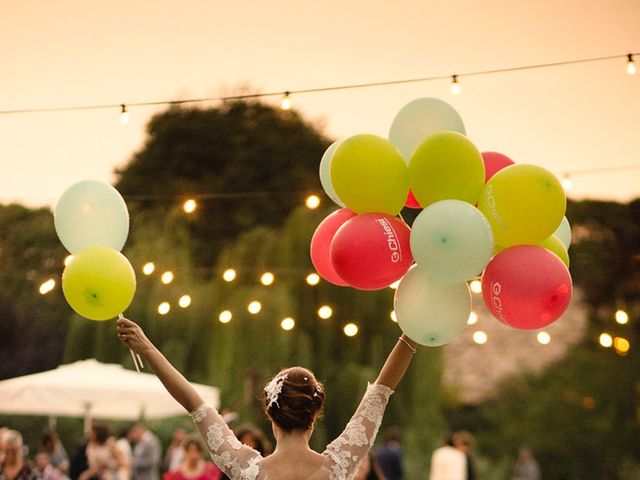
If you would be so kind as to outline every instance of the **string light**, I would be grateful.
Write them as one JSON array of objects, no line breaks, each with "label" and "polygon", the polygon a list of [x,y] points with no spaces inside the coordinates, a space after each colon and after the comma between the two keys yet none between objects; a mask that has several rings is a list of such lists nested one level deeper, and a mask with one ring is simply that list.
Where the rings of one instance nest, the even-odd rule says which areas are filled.
[{"label": "string light", "polygon": [[318,284],[320,280],[320,279],[319,275],[315,273],[312,273],[308,275],[307,274],[306,281],[309,285],[314,286]]},{"label": "string light", "polygon": [[482,285],[481,281],[476,279],[470,282],[470,288],[473,293],[478,294],[482,293]]},{"label": "string light", "polygon": [[232,318],[232,314],[229,310],[225,310],[220,313],[218,318],[221,323],[225,324],[230,322]]},{"label": "string light", "polygon": [[268,286],[274,283],[274,275],[270,272],[264,272],[260,280],[263,285]]},{"label": "string light", "polygon": [[169,303],[167,302],[163,302],[159,304],[158,309],[158,313],[161,315],[165,315],[170,311],[171,307]]},{"label": "string light", "polygon": [[129,118],[129,113],[125,104],[121,104],[120,121],[123,124],[128,124],[130,117]]},{"label": "string light", "polygon": [[174,280],[174,276],[173,272],[169,271],[165,271],[162,275],[161,278],[161,282],[166,285],[167,284],[169,284]]},{"label": "string light", "polygon": [[633,59],[633,54],[628,54],[627,56],[626,71],[628,74],[633,75],[636,73],[636,66]]},{"label": "string light", "polygon": [[540,344],[545,345],[549,344],[551,340],[550,336],[547,332],[543,331],[542,331],[537,334],[537,339]]},{"label": "string light", "polygon": [[305,201],[305,205],[308,209],[312,210],[317,208],[320,204],[321,203],[320,198],[316,195],[311,195],[307,197]]},{"label": "string light", "polygon": [[630,344],[628,340],[626,338],[620,337],[616,337],[613,341],[613,345],[617,353],[626,354],[630,348]]},{"label": "string light", "polygon": [[261,302],[257,301],[253,301],[249,303],[247,308],[248,312],[254,315],[260,312],[262,308]]},{"label": "string light", "polygon": [[293,329],[295,325],[295,321],[292,318],[288,317],[281,321],[281,328],[286,331],[289,331]]},{"label": "string light", "polygon": [[147,275],[151,275],[155,270],[155,264],[152,262],[148,262],[143,266],[142,270],[143,274],[149,276]]},{"label": "string light", "polygon": [[236,271],[233,269],[228,269],[224,271],[222,276],[223,278],[226,282],[230,282],[234,280],[236,277]]},{"label": "string light", "polygon": [[623,310],[617,310],[615,313],[615,319],[617,323],[622,324],[627,324],[629,319],[627,312]]},{"label": "string light", "polygon": [[39,288],[39,292],[42,296],[48,293],[54,289],[56,283],[54,279],[48,279],[48,280],[42,283]]},{"label": "string light", "polygon": [[599,337],[599,342],[602,347],[607,348],[611,347],[613,345],[613,341],[612,336],[606,333],[602,333]]},{"label": "string light", "polygon": [[73,255],[67,255],[69,256],[65,257],[64,264],[66,266],[68,266],[74,258]]},{"label": "string light", "polygon": [[196,210],[197,206],[197,202],[193,199],[187,199],[183,204],[183,210],[188,214],[192,213]]},{"label": "string light", "polygon": [[[353,84],[338,85],[304,89],[297,89],[293,90],[273,92],[214,97],[194,98],[179,100],[162,100],[143,102],[131,102],[127,104],[100,104],[43,108],[29,108],[10,110],[1,110],[0,114],[40,113],[49,112],[99,110],[121,108],[121,113],[132,107],[165,106],[174,106],[213,102],[226,102],[280,96],[282,97],[281,108],[286,109],[291,108],[291,95],[363,88],[379,87],[412,83],[443,80],[452,78],[452,74],[443,74],[424,77]],[[466,77],[497,74],[511,72],[596,62],[618,59],[627,58],[627,72],[634,71],[633,56],[640,55],[640,51],[631,53],[567,60],[547,63],[523,65],[501,68],[463,72],[455,75],[456,79],[460,77]],[[633,68],[629,66],[631,61]]]},{"label": "string light", "polygon": [[357,325],[353,323],[349,323],[344,326],[343,330],[345,335],[349,337],[352,337],[358,334],[359,329]]},{"label": "string light", "polygon": [[281,103],[281,109],[287,111],[285,110],[290,110],[292,105],[290,95],[290,91],[289,93],[288,91],[284,93]]},{"label": "string light", "polygon": [[459,95],[461,92],[461,87],[458,81],[458,75],[454,75],[450,78],[452,78],[450,89],[451,90],[451,94],[455,95]]},{"label": "string light", "polygon": [[482,345],[486,343],[488,339],[488,338],[487,334],[483,331],[478,331],[474,332],[473,337],[473,341],[477,344]]},{"label": "string light", "polygon": [[570,190],[573,186],[573,182],[569,174],[570,173],[564,173],[561,182],[561,184],[565,191],[566,191]]},{"label": "string light", "polygon": [[320,318],[323,319],[327,319],[331,317],[333,313],[333,311],[331,307],[327,305],[324,305],[319,308],[317,313]]},{"label": "string light", "polygon": [[393,322],[397,323],[397,316],[395,310],[392,310],[390,313],[390,318]]},{"label": "string light", "polygon": [[467,324],[469,325],[473,325],[477,323],[478,319],[478,314],[473,311],[471,311],[468,318]]},{"label": "string light", "polygon": [[191,295],[184,295],[179,298],[179,306],[182,308],[186,308],[190,305],[192,300],[190,296]]}]

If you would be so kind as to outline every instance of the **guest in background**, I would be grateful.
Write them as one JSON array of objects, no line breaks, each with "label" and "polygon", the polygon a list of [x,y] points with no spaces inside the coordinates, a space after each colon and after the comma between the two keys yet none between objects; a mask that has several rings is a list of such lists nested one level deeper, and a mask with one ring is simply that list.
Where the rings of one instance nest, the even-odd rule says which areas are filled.
[{"label": "guest in background", "polygon": [[106,425],[98,424],[94,424],[91,430],[86,450],[88,468],[79,475],[79,480],[119,480],[120,472],[124,467],[125,463],[123,455],[116,446],[116,442]]},{"label": "guest in background", "polygon": [[172,471],[176,469],[181,465],[184,458],[184,443],[187,439],[187,431],[183,428],[176,428],[173,432],[171,442],[165,453],[164,462],[164,467],[166,471]]},{"label": "guest in background", "polygon": [[476,477],[475,472],[475,467],[472,454],[471,453],[473,446],[473,435],[467,431],[459,431],[454,434],[453,438],[454,446],[459,450],[464,453],[466,458],[467,480],[475,480]]},{"label": "guest in background", "polygon": [[161,462],[161,445],[157,436],[147,429],[145,425],[141,423],[136,423],[131,428],[129,435],[129,439],[134,445],[132,459],[132,476],[133,480],[160,480],[159,470]]},{"label": "guest in background", "polygon": [[119,480],[131,480],[132,476],[132,450],[131,445],[128,440],[128,437],[130,428],[125,428],[120,431],[118,438],[116,441],[116,448],[121,452],[121,467],[119,473]]},{"label": "guest in background", "polygon": [[402,454],[400,444],[401,435],[398,427],[393,426],[386,429],[384,436],[384,444],[375,451],[375,457],[387,480],[403,480],[403,475]]},{"label": "guest in background", "polygon": [[522,446],[519,451],[518,457],[514,466],[512,480],[540,480],[541,476],[539,466],[530,449],[525,446]]},{"label": "guest in background", "polygon": [[221,480],[222,473],[215,464],[209,461],[205,461],[203,457],[204,450],[199,440],[190,437],[184,444],[184,456],[182,464],[178,468],[164,474],[162,480]]},{"label": "guest in background", "polygon": [[431,464],[430,480],[466,480],[467,476],[467,463],[465,454],[453,446],[453,434],[447,434],[443,439],[443,445],[435,450],[432,455]]},{"label": "guest in background", "polygon": [[50,456],[47,452],[42,451],[37,453],[35,457],[35,467],[38,472],[39,477],[43,480],[69,480],[69,476],[68,478],[63,471],[56,467],[52,464]]},{"label": "guest in background", "polygon": [[39,476],[36,469],[31,467],[24,459],[23,440],[22,436],[18,431],[12,430],[6,430],[2,436],[2,449],[4,453],[4,458],[0,466],[0,480],[38,480]]},{"label": "guest in background", "polygon": [[359,469],[356,474],[353,478],[353,480],[388,480],[376,460],[373,454],[370,451],[363,459],[360,465]]},{"label": "guest in background", "polygon": [[69,458],[66,450],[59,439],[58,434],[54,431],[46,432],[42,435],[40,445],[41,451],[47,453],[50,459],[51,465],[65,473],[65,474],[69,472]]}]

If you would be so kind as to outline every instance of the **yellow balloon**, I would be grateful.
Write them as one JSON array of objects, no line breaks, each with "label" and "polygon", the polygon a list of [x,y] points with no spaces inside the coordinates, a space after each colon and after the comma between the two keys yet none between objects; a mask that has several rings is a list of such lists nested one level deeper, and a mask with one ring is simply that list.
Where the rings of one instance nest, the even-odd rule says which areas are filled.
[{"label": "yellow balloon", "polygon": [[570,264],[570,260],[567,249],[559,238],[554,235],[552,235],[546,239],[538,244],[540,246],[550,251],[558,256],[569,269]]},{"label": "yellow balloon", "polygon": [[74,311],[86,318],[92,320],[105,320],[113,318],[125,311],[132,301],[136,288],[136,280],[134,271],[126,257],[119,252],[109,247],[98,246],[85,249],[74,255],[73,259],[65,269],[62,276],[62,287],[65,298]]},{"label": "yellow balloon", "polygon": [[480,153],[473,143],[465,136],[459,133],[450,131],[440,131],[432,134],[425,138],[416,148],[409,162],[410,187],[419,204],[423,207],[442,200],[451,199],[461,200],[476,205],[484,184],[485,174],[484,162]]},{"label": "yellow balloon", "polygon": [[360,134],[348,138],[342,141],[336,149],[331,160],[330,173],[332,184],[337,195],[346,207],[358,214],[374,212],[392,215],[397,215],[403,207],[408,195],[409,183],[407,166],[397,148],[386,139],[370,134]]},{"label": "yellow balloon", "polygon": [[537,245],[555,232],[563,218],[566,208],[566,199],[564,191],[558,179],[544,168],[535,165],[517,164],[505,168],[496,173],[487,183],[482,192],[478,206],[490,222],[494,235],[496,244],[505,248],[519,244]]}]

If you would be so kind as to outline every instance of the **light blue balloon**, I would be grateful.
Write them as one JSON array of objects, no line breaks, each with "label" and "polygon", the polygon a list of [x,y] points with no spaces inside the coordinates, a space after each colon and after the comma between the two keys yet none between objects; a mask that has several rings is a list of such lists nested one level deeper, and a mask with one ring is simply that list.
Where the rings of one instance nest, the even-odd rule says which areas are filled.
[{"label": "light blue balloon", "polygon": [[553,234],[560,240],[567,250],[569,249],[571,241],[571,227],[569,222],[565,215],[563,217],[560,224],[556,231]]},{"label": "light blue balloon", "polygon": [[325,192],[333,202],[342,207],[346,206],[340,199],[334,190],[330,175],[331,159],[341,140],[337,140],[328,147],[321,160],[319,168],[319,173],[321,184]]},{"label": "light blue balloon", "polygon": [[408,163],[416,147],[429,135],[438,131],[454,131],[462,134],[466,133],[462,119],[456,110],[449,104],[437,98],[426,97],[413,100],[399,110],[390,127],[389,139],[399,150],[407,163]]},{"label": "light blue balloon", "polygon": [[67,250],[73,254],[77,253],[89,247],[104,246],[120,251],[123,247],[127,237],[129,228],[129,217],[126,205],[122,197],[116,189],[107,183],[93,180],[85,180],[77,183],[68,188],[62,195],[57,204],[54,215],[55,229],[61,241]]},{"label": "light blue balloon", "polygon": [[464,282],[480,274],[492,257],[494,249],[494,238],[489,222],[479,210],[467,202],[459,200],[442,200],[427,207],[417,216],[412,226],[410,240],[411,250],[416,262],[424,272],[436,281],[446,283]]},{"label": "light blue balloon", "polygon": [[435,282],[418,265],[411,268],[402,279],[396,291],[394,301],[394,307],[399,326],[405,334],[418,343],[428,346],[439,346],[450,342],[462,332],[467,324],[468,318],[471,311],[471,294],[467,283],[447,284]]}]

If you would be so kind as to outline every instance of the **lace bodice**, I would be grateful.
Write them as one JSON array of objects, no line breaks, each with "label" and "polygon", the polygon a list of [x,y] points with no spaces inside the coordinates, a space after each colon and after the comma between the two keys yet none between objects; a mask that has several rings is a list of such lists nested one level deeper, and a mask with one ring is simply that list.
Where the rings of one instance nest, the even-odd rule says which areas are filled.
[{"label": "lace bodice", "polygon": [[[329,480],[347,480],[353,478],[361,462],[373,444],[379,428],[389,397],[394,391],[381,384],[370,384],[357,410],[340,436],[330,443],[322,454],[325,458],[322,468],[314,478],[325,478]],[[268,472],[260,470],[260,463],[263,457],[256,451],[240,443],[217,411],[208,405],[204,404],[190,414],[207,446],[213,460],[222,471],[233,480],[281,480],[274,478],[269,479]]]}]

